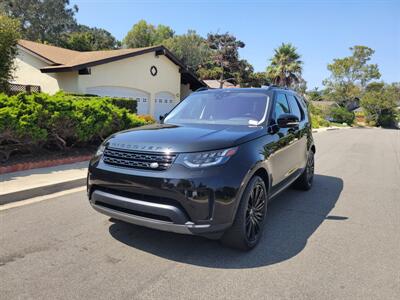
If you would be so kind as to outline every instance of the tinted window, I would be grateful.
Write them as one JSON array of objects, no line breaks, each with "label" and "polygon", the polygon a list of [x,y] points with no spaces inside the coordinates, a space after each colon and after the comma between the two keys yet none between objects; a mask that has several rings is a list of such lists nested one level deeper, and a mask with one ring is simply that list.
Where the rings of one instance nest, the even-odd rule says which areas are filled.
[{"label": "tinted window", "polygon": [[279,93],[277,96],[275,106],[275,119],[279,118],[279,116],[286,113],[290,113],[289,105],[288,104],[285,94]]},{"label": "tinted window", "polygon": [[302,120],[303,118],[303,114],[301,108],[300,108],[298,103],[295,97],[291,95],[287,95],[287,98],[291,109],[291,113],[299,118],[299,120]]},{"label": "tinted window", "polygon": [[231,91],[211,92],[206,92],[194,93],[189,96],[183,101],[168,115],[164,121],[166,123],[181,124],[190,124],[195,123],[208,124],[251,125],[258,124],[264,118],[268,100],[268,96],[263,93],[253,92],[239,92]]}]

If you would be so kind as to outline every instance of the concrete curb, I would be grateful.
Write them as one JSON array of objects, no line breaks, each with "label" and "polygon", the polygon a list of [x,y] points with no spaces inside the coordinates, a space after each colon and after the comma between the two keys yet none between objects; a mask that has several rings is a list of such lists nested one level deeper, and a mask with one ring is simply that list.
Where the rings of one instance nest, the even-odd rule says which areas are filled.
[{"label": "concrete curb", "polygon": [[348,129],[353,127],[322,127],[324,128],[320,128],[314,129],[313,128],[312,133],[316,133],[335,130]]},{"label": "concrete curb", "polygon": [[35,197],[46,195],[53,193],[78,187],[86,185],[86,177],[82,177],[84,178],[75,179],[63,182],[48,185],[34,188],[20,191],[14,192],[7,194],[0,195],[0,205],[8,204],[8,203],[20,201]]},{"label": "concrete curb", "polygon": [[80,156],[70,157],[50,160],[46,160],[35,162],[26,162],[4,167],[0,167],[0,174],[5,174],[14,172],[34,169],[39,168],[50,167],[68,164],[90,160],[92,157],[92,155],[84,155]]}]

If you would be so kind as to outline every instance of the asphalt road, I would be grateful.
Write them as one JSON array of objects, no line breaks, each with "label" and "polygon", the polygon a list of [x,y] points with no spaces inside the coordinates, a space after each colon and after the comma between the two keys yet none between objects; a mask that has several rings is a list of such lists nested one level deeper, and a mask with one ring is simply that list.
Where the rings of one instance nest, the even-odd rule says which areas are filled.
[{"label": "asphalt road", "polygon": [[92,299],[124,298],[129,299],[185,299],[216,298],[245,299],[252,298],[363,299],[400,299],[400,130],[362,129],[346,129],[315,134],[317,148],[315,185],[310,192],[286,191],[269,206],[268,220],[261,244],[248,254],[224,248],[217,242],[197,237],[171,234],[114,222],[89,208],[84,191],[0,212],[0,299],[7,299],[75,299],[79,298]]}]

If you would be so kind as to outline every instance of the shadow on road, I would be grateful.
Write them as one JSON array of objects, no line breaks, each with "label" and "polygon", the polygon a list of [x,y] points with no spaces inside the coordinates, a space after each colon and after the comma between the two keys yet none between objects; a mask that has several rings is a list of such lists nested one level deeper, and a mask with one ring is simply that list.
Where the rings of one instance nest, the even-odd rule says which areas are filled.
[{"label": "shadow on road", "polygon": [[334,222],[346,220],[346,217],[329,215],[338,199],[343,188],[343,182],[340,178],[315,174],[314,185],[311,191],[303,192],[289,189],[276,198],[268,207],[267,220],[262,239],[257,247],[250,252],[244,253],[224,247],[218,242],[199,237],[182,235],[153,230],[121,222],[113,223],[109,229],[110,234],[117,240],[127,245],[163,258],[183,263],[212,268],[225,268],[230,269],[259,267],[277,263],[292,258],[304,249],[308,239],[324,221]]}]

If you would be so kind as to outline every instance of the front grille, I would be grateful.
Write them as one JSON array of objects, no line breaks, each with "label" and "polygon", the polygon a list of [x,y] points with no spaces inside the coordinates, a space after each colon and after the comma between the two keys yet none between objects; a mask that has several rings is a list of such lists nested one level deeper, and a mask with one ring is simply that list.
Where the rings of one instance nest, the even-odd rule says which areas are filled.
[{"label": "front grille", "polygon": [[156,170],[165,170],[169,168],[175,159],[176,155],[172,154],[154,153],[148,153],[131,151],[127,151],[118,149],[114,149],[106,148],[103,155],[103,161],[108,164],[120,167],[141,169]]}]

